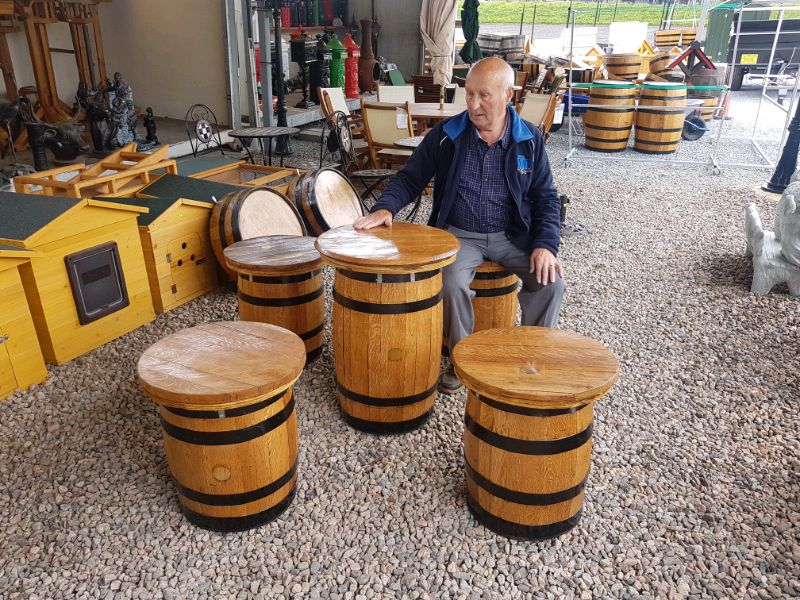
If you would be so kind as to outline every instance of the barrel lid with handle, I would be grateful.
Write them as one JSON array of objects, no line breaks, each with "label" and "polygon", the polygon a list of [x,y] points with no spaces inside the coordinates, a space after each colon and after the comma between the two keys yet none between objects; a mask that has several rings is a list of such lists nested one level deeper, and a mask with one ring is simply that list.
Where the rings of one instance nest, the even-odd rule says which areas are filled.
[{"label": "barrel lid with handle", "polygon": [[155,402],[169,407],[193,410],[227,410],[251,404],[261,398],[277,394],[291,386],[302,372],[306,358],[306,348],[300,337],[285,329],[264,323],[236,321],[205,324],[182,330],[155,343],[142,354],[137,367],[139,381],[143,389]]},{"label": "barrel lid with handle", "polygon": [[314,238],[282,235],[253,238],[235,243],[224,250],[224,254],[228,267],[240,273],[281,275],[286,274],[303,273],[320,268],[325,264],[314,244]]},{"label": "barrel lid with handle", "polygon": [[598,341],[572,332],[539,327],[512,327],[477,332],[462,340],[453,350],[452,357],[456,375],[470,389],[479,394],[521,407],[549,409],[560,408],[574,408],[599,399],[606,394],[618,377],[619,363],[614,354]]},{"label": "barrel lid with handle", "polygon": [[382,226],[366,230],[355,230],[352,225],[336,228],[324,233],[317,238],[316,246],[325,261],[337,267],[343,267],[357,271],[377,273],[411,273],[425,271],[443,267],[453,262],[460,245],[456,237],[438,228],[408,223],[396,222],[390,227]]}]

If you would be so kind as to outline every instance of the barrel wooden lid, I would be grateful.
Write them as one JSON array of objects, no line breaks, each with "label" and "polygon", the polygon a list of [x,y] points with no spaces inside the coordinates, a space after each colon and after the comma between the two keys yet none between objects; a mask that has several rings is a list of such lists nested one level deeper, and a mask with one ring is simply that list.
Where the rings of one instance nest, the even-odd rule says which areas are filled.
[{"label": "barrel wooden lid", "polygon": [[470,390],[507,403],[532,408],[572,408],[599,399],[609,390],[618,377],[619,365],[617,358],[602,343],[576,333],[539,327],[512,327],[487,330],[472,334],[456,345],[452,357],[456,375]]},{"label": "barrel wooden lid", "polygon": [[194,410],[226,410],[250,404],[260,398],[279,393],[293,384],[302,372],[306,358],[306,348],[300,337],[282,328],[264,323],[235,321],[205,324],[182,330],[155,343],[143,353],[137,365],[139,381],[145,392],[156,402],[170,407]]},{"label": "barrel wooden lid", "polygon": [[239,273],[283,275],[308,272],[322,267],[324,263],[314,244],[314,238],[283,235],[252,238],[235,243],[224,250],[224,255],[228,266]]},{"label": "barrel wooden lid", "polygon": [[336,228],[324,233],[317,238],[316,246],[325,261],[337,267],[342,267],[357,271],[377,273],[411,273],[425,271],[443,267],[453,262],[460,245],[455,236],[438,228],[395,221],[391,227],[382,226],[367,230],[355,230],[352,225]]}]

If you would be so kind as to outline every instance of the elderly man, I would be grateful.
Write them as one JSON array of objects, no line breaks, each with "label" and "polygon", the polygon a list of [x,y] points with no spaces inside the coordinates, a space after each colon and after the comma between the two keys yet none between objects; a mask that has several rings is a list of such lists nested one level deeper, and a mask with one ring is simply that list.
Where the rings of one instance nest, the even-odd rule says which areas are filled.
[{"label": "elderly man", "polygon": [[[454,263],[443,269],[444,327],[451,349],[473,331],[474,317],[471,302],[474,292],[469,288],[479,264],[486,260],[500,262],[522,280],[523,286],[519,294],[523,325],[555,327],[565,290],[562,268],[556,258],[560,240],[560,201],[554,185],[542,135],[534,125],[521,119],[508,105],[512,95],[515,76],[510,66],[498,58],[485,58],[472,67],[466,79],[467,112],[443,121],[430,131],[399,173],[392,178],[369,215],[358,219],[354,225],[358,230],[391,225],[394,215],[417,196],[434,177],[433,207],[429,225],[444,229],[460,239],[461,248]],[[451,394],[462,388],[450,363],[440,378],[439,391]]]}]

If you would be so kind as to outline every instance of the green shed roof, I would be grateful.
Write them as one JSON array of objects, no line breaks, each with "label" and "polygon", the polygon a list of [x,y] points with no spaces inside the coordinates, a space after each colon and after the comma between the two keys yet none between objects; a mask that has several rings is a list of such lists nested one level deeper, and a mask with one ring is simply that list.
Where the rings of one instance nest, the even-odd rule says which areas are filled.
[{"label": "green shed roof", "polygon": [[47,196],[9,192],[0,192],[0,238],[24,241],[59,217],[77,204],[82,203],[83,199],[55,196]]},{"label": "green shed roof", "polygon": [[178,175],[166,174],[139,192],[140,194],[166,198],[183,198],[206,202],[213,202],[213,197],[218,201],[228,193],[241,191],[246,188],[199,179],[195,179]]}]

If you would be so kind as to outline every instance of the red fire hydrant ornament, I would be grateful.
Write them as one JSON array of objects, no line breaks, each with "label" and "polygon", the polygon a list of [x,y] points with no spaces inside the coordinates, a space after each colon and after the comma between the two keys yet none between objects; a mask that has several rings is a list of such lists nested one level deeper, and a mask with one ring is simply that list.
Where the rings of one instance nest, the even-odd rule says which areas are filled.
[{"label": "red fire hydrant ornament", "polygon": [[359,98],[358,80],[358,60],[360,56],[360,47],[352,40],[351,36],[348,32],[341,44],[347,49],[348,55],[345,61],[345,97],[351,99],[355,99]]}]

